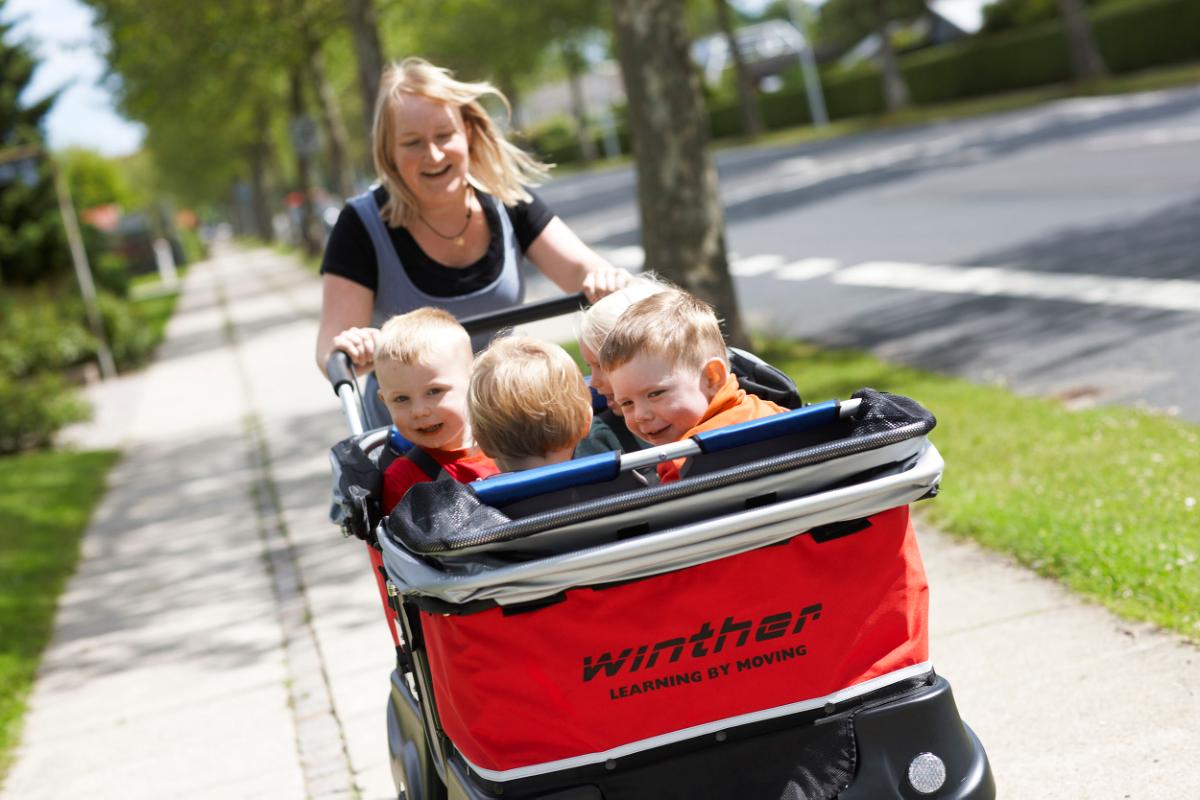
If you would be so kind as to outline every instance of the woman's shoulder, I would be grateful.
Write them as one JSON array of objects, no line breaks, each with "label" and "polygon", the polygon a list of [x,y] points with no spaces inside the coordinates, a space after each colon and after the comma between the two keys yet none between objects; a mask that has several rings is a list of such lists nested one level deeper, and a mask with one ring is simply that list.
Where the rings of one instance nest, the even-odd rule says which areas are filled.
[{"label": "woman's shoulder", "polygon": [[[539,195],[527,189],[531,199],[527,201],[519,201],[513,205],[505,206],[505,210],[513,224],[522,251],[527,250],[529,246],[536,239],[555,216],[548,206]],[[492,202],[489,195],[484,195]]]}]

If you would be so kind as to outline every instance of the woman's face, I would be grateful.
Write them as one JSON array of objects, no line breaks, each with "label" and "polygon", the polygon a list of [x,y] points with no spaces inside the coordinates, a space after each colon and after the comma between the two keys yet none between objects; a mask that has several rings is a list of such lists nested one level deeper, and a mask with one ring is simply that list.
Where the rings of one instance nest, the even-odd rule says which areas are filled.
[{"label": "woman's face", "polygon": [[442,203],[459,202],[467,188],[467,178],[469,167],[469,142],[460,111],[456,106],[440,103],[419,95],[403,94],[397,106],[393,158],[403,183],[412,192],[420,206],[435,206]]},{"label": "woman's face", "polygon": [[588,365],[591,373],[590,386],[606,398],[610,409],[619,415],[622,410],[614,403],[613,391],[607,374],[600,365],[598,355],[580,340],[579,347],[581,356]]}]

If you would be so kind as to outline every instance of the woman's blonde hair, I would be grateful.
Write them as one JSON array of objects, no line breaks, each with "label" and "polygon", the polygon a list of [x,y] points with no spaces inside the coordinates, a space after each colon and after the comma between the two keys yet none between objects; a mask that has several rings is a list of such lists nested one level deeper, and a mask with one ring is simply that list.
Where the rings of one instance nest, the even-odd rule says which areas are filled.
[{"label": "woman's blonde hair", "polygon": [[472,370],[469,394],[469,409],[472,431],[477,443],[502,469],[509,470],[516,461],[532,457],[539,458],[568,447],[573,448],[588,431],[591,420],[591,395],[577,365],[561,347],[527,336],[505,336],[497,339],[477,357]]},{"label": "woman's blonde hair", "polygon": [[630,281],[626,286],[603,297],[584,311],[578,332],[578,338],[581,343],[598,356],[606,338],[624,311],[638,301],[676,287],[651,273],[643,273]]},{"label": "woman's blonde hair", "polygon": [[375,108],[373,131],[373,158],[378,177],[390,197],[381,210],[381,216],[388,225],[407,227],[416,221],[415,198],[401,180],[394,158],[398,107],[403,95],[419,96],[457,108],[461,115],[469,143],[469,179],[473,185],[496,197],[509,206],[532,199],[525,187],[539,185],[548,175],[549,167],[508,141],[479,101],[481,97],[491,95],[497,97],[511,116],[511,107],[507,98],[488,82],[464,82],[455,79],[449,70],[435,66],[420,58],[410,57],[388,66],[383,72]]}]

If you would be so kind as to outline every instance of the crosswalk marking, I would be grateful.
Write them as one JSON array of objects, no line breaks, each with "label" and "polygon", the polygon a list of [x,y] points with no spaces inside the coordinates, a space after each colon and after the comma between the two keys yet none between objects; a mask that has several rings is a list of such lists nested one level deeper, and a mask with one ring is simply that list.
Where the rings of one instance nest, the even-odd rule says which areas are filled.
[{"label": "crosswalk marking", "polygon": [[1187,280],[1161,280],[1094,275],[1035,272],[993,267],[961,267],[877,261],[860,264],[835,273],[831,279],[838,284],[992,296],[1022,297],[1090,304],[1128,306],[1190,312],[1200,311],[1200,282]]},{"label": "crosswalk marking", "polygon": [[730,265],[730,273],[735,276],[744,277],[757,275],[775,270],[784,263],[784,257],[776,254],[762,254],[734,260]]},{"label": "crosswalk marking", "polygon": [[[999,267],[967,267],[884,261],[871,261],[845,267],[836,259],[815,257],[788,261],[784,255],[767,253],[743,257],[731,254],[730,273],[738,278],[765,277],[786,281],[804,281],[826,276],[836,284],[972,295],[1018,297],[1099,305],[1123,306],[1200,313],[1200,281],[1180,279],[1155,279],[1087,274],[1039,272]],[[615,265],[637,270],[645,257],[641,246],[601,249],[601,254]]]},{"label": "crosswalk marking", "polygon": [[792,262],[781,267],[774,275],[777,279],[792,281],[805,281],[834,272],[840,265],[838,259],[828,258],[807,258]]}]

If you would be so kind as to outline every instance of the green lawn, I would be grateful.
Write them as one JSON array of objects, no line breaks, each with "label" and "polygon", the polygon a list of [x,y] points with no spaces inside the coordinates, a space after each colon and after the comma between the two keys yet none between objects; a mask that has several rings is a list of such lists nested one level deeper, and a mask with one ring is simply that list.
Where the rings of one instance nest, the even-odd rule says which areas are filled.
[{"label": "green lawn", "polygon": [[25,700],[36,673],[40,656],[51,634],[58,598],[78,559],[80,538],[105,487],[107,475],[119,455],[113,451],[33,453],[0,458],[0,778],[4,774],[19,733]]},{"label": "green lawn", "polygon": [[888,364],[860,352],[820,349],[796,343],[773,341],[759,348],[758,353],[793,376],[807,402],[846,397],[864,385],[913,397],[934,413],[939,423],[931,437],[947,462],[941,493],[934,501],[918,505],[927,519],[947,532],[1011,554],[1022,563],[1129,618],[1149,621],[1200,641],[1200,465],[1200,427],[1155,414],[1115,406],[1071,412],[1054,400],[1015,396],[1006,390]]}]

